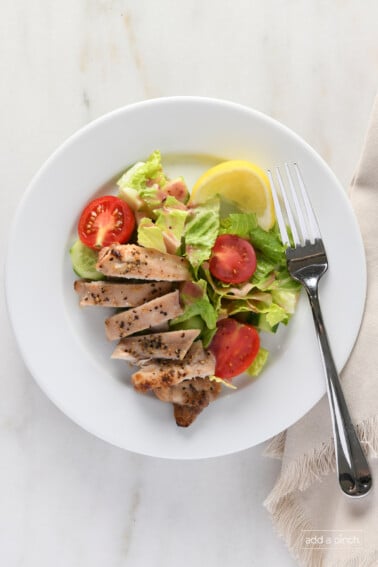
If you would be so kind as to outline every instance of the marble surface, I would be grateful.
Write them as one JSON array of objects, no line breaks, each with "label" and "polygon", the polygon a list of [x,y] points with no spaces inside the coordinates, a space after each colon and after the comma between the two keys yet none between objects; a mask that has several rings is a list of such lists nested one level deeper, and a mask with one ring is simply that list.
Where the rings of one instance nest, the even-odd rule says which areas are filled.
[{"label": "marble surface", "polygon": [[[0,255],[4,258],[11,219],[28,181],[52,151],[70,134],[99,115],[130,102],[164,95],[193,94],[226,98],[261,110],[292,127],[317,149],[347,188],[357,161],[377,85],[378,68],[377,3],[372,0],[299,1],[289,0],[217,0],[177,2],[170,0],[67,0],[63,3],[49,0],[2,0],[0,27],[0,128],[1,197],[0,216]],[[296,564],[274,533],[262,502],[273,486],[279,470],[279,463],[262,457],[263,445],[229,457],[197,462],[174,462],[142,457],[111,447],[81,430],[57,410],[35,384],[19,355],[8,321],[1,277],[0,328],[0,438],[1,454],[0,477],[0,535],[1,565],[8,567],[90,567],[203,565],[210,567],[266,565],[292,567]]]}]

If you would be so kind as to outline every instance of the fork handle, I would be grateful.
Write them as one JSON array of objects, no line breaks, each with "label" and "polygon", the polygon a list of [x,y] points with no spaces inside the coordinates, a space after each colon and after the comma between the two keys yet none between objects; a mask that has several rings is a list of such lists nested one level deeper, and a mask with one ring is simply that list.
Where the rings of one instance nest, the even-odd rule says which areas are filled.
[{"label": "fork handle", "polygon": [[372,485],[372,478],[369,466],[351,420],[349,412],[341,386],[337,370],[333,358],[323,319],[319,303],[317,282],[306,288],[312,310],[314,322],[326,376],[327,390],[335,441],[336,463],[339,482],[341,488],[347,495],[355,497],[362,496],[368,492]]}]

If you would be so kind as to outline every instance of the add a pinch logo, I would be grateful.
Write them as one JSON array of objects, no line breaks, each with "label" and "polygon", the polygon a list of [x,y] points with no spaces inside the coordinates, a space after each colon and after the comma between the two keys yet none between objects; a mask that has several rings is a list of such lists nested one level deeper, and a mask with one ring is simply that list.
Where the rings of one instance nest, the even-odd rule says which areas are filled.
[{"label": "add a pinch logo", "polygon": [[363,547],[364,543],[364,532],[361,530],[301,530],[302,540],[301,549],[328,549],[330,548],[344,550],[348,548],[354,548]]}]

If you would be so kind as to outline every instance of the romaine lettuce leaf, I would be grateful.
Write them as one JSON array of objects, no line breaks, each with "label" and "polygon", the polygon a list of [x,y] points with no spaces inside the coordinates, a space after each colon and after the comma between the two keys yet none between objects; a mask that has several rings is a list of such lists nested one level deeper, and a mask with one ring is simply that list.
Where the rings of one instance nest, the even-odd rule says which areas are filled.
[{"label": "romaine lettuce leaf", "polygon": [[269,354],[267,350],[262,347],[261,346],[253,362],[249,367],[246,372],[248,374],[251,376],[258,376],[261,372],[267,361]]},{"label": "romaine lettuce leaf", "polygon": [[279,290],[277,296],[275,291],[270,290],[263,292],[255,288],[243,298],[233,297],[226,293],[222,295],[214,293],[215,298],[212,298],[212,303],[217,306],[217,312],[225,316],[232,316],[245,313],[252,316],[248,318],[249,322],[261,330],[268,332],[275,332],[278,323],[287,324],[296,304],[298,296],[298,291],[287,292],[283,295]]},{"label": "romaine lettuce leaf", "polygon": [[189,214],[185,229],[184,240],[185,238],[185,254],[192,266],[196,276],[200,266],[204,261],[209,259],[212,248],[218,235],[219,227],[219,198],[213,198],[202,205],[198,205],[192,209],[192,214]]},{"label": "romaine lettuce leaf", "polygon": [[251,230],[255,229],[258,225],[256,215],[252,213],[231,213],[221,220],[220,234],[230,234],[240,236],[238,237],[249,239],[249,235]]},{"label": "romaine lettuce leaf", "polygon": [[196,282],[185,282],[182,286],[180,292],[180,301],[184,308],[184,313],[178,317],[174,319],[173,323],[177,323],[188,319],[194,316],[199,315],[210,330],[216,328],[217,314],[214,308],[211,304],[208,296],[206,292],[207,288],[207,283],[203,280],[199,280]]},{"label": "romaine lettuce leaf", "polygon": [[185,222],[188,215],[188,209],[174,197],[168,197],[160,208],[155,210],[156,221],[154,221],[147,217],[142,218],[138,226],[138,244],[143,246],[156,248],[160,251],[175,254],[180,250],[184,231]]},{"label": "romaine lettuce leaf", "polygon": [[155,211],[156,217],[156,225],[162,232],[167,252],[170,253],[176,254],[181,246],[181,244],[184,232],[185,223],[188,216],[188,210],[178,201],[173,197],[168,197],[165,201],[163,206]]},{"label": "romaine lettuce leaf", "polygon": [[153,248],[162,252],[166,252],[166,247],[164,239],[162,230],[148,217],[143,217],[139,223],[138,228],[137,240],[139,245],[149,248]]},{"label": "romaine lettuce leaf", "polygon": [[161,155],[159,151],[154,151],[145,162],[138,162],[124,173],[117,182],[119,189],[119,197],[125,200],[135,211],[147,206],[149,209],[153,209],[161,203],[161,199],[159,195],[159,189],[166,184],[167,180],[162,168],[161,159]]},{"label": "romaine lettuce leaf", "polygon": [[287,324],[289,319],[289,315],[284,308],[279,305],[275,303],[271,303],[270,305],[264,308],[261,308],[260,313],[264,314],[267,322],[272,329],[280,323]]},{"label": "romaine lettuce leaf", "polygon": [[[201,328],[201,335],[200,335],[205,347],[210,343],[212,337],[216,330],[216,324],[218,315],[214,307],[211,303],[207,291],[207,284],[203,279],[196,282],[186,282],[181,286],[180,293],[180,301],[184,308],[183,314],[177,317],[170,322],[171,328],[188,328],[187,322],[192,320],[195,328]],[[198,319],[200,316],[202,323],[201,327]]]},{"label": "romaine lettuce leaf", "polygon": [[268,232],[264,230],[259,226],[257,226],[251,230],[249,234],[249,238],[253,246],[264,254],[265,258],[278,265],[286,265],[285,247],[282,244],[275,227]]},{"label": "romaine lettuce leaf", "polygon": [[298,299],[299,291],[298,289],[290,290],[282,289],[278,288],[271,291],[273,301],[283,309],[284,309],[287,314],[293,314],[295,310]]},{"label": "romaine lettuce leaf", "polygon": [[270,276],[275,269],[275,263],[268,259],[261,253],[257,252],[256,257],[257,260],[256,269],[252,277],[252,282],[254,286],[260,287],[262,283],[266,281]]}]

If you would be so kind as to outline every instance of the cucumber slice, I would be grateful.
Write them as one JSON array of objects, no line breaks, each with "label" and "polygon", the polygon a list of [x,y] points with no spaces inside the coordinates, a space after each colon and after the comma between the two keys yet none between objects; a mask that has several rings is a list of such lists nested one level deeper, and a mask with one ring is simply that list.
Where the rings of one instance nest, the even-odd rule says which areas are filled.
[{"label": "cucumber slice", "polygon": [[97,252],[86,246],[78,239],[73,245],[70,250],[70,255],[73,269],[79,277],[92,280],[99,280],[104,279],[104,275],[96,270],[96,264],[98,256]]}]

